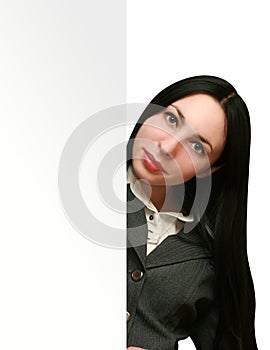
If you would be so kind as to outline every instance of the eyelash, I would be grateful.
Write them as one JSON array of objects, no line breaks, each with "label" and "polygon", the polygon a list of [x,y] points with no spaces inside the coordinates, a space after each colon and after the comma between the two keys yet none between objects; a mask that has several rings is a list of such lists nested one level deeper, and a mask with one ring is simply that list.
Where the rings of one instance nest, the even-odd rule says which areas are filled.
[{"label": "eyelash", "polygon": [[[195,152],[199,155],[205,155],[206,153],[204,148],[202,144],[202,143],[196,141],[192,141],[190,142],[192,145],[192,147],[194,151]],[[198,151],[197,152],[193,146],[194,145],[198,145],[200,146],[200,150]]]},{"label": "eyelash", "polygon": [[[177,115],[176,117],[173,113],[169,112],[165,112],[164,115],[165,113],[166,120],[170,125],[178,127],[179,121],[177,117]],[[176,124],[171,123],[169,120],[170,117],[174,118],[174,119],[176,123]]]}]

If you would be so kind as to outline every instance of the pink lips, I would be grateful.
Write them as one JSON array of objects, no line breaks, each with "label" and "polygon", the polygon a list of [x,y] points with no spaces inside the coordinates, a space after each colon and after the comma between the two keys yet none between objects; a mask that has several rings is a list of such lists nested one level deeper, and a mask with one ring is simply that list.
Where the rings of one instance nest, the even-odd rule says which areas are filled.
[{"label": "pink lips", "polygon": [[165,171],[160,163],[160,162],[157,161],[153,155],[144,149],[145,154],[144,157],[143,161],[145,166],[151,171],[155,173],[160,173],[165,172]]}]

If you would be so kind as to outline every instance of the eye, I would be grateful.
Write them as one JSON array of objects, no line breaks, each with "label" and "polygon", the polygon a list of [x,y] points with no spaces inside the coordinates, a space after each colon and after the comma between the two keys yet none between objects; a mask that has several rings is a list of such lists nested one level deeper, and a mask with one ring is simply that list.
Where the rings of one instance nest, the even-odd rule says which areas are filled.
[{"label": "eye", "polygon": [[173,113],[169,112],[166,112],[164,113],[167,121],[170,125],[175,126],[177,127],[178,125],[178,119]]},{"label": "eye", "polygon": [[204,148],[202,144],[203,143],[197,142],[192,141],[191,144],[193,149],[197,154],[201,155],[205,155],[205,153],[206,153]]}]

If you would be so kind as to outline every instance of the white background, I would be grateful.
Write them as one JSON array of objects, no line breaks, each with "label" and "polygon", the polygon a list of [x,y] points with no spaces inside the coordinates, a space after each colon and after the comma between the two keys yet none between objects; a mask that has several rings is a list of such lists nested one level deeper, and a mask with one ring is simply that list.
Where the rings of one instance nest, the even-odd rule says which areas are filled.
[{"label": "white background", "polygon": [[[228,1],[224,3],[212,1],[173,1],[145,0],[129,1],[127,7],[127,30],[123,30],[126,16],[124,2],[98,1],[51,1],[13,0],[0,2],[1,53],[0,57],[1,175],[0,310],[0,349],[120,349],[125,347],[125,255],[123,251],[105,248],[91,243],[78,234],[64,215],[58,195],[57,184],[58,161],[67,138],[80,123],[95,112],[124,101],[146,103],[159,91],[174,81],[196,74],[213,74],[229,80],[245,100],[250,110],[252,126],[252,140],[248,230],[248,252],[255,285],[257,301],[256,330],[259,349],[269,349],[270,341],[267,336],[266,316],[269,311],[268,248],[268,231],[267,224],[269,187],[266,182],[269,173],[268,130],[269,109],[268,102],[269,61],[268,42],[269,25],[266,2]],[[183,349],[193,349],[190,341],[181,343]],[[127,33],[127,48],[124,42]]]},{"label": "white background", "polygon": [[62,209],[58,193],[58,164],[64,146],[69,136],[80,123],[93,114],[108,107],[125,102],[126,70],[125,66],[126,54],[125,6],[124,1],[115,3],[107,1],[29,0],[9,0],[0,2],[1,52],[0,56],[1,174],[1,193],[0,292],[0,348],[4,350],[27,349],[62,350],[105,349],[108,343],[114,349],[125,348],[125,252],[101,247],[85,239],[71,226]]}]

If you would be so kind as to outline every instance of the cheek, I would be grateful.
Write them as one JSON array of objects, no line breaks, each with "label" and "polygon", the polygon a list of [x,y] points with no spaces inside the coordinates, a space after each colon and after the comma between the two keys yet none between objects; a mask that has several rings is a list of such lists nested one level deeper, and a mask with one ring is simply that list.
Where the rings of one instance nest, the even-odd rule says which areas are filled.
[{"label": "cheek", "polygon": [[176,182],[178,178],[179,180],[179,174],[180,172],[182,178],[182,182],[185,182],[189,180],[195,176],[206,170],[209,166],[208,158],[200,158],[190,152],[188,152],[182,149],[182,150],[175,158],[175,166],[174,179]]},{"label": "cheek", "polygon": [[181,155],[177,156],[175,159],[175,179],[176,181],[179,177],[179,173],[180,173],[183,180],[181,181],[185,182],[195,176],[196,171],[192,160],[188,154],[187,152],[181,152]]},{"label": "cheek", "polygon": [[165,137],[163,136],[167,134],[160,128],[156,127],[153,125],[148,125],[146,124],[142,126],[137,134],[135,139],[139,138],[144,139],[151,141],[157,142]]}]

